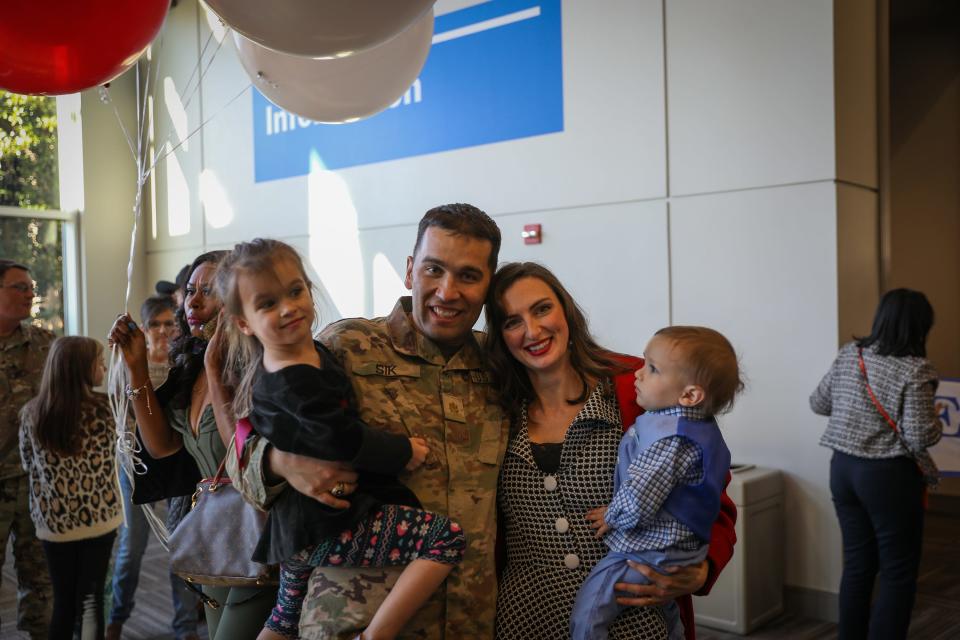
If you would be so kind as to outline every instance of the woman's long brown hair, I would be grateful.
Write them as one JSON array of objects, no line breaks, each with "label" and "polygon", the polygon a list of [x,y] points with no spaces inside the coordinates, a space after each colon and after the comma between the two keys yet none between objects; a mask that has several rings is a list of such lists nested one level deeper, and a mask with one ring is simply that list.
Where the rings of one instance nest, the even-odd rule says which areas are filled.
[{"label": "woman's long brown hair", "polygon": [[78,454],[81,444],[81,423],[83,407],[93,399],[94,373],[95,363],[102,353],[102,346],[95,340],[87,337],[71,336],[56,339],[51,345],[46,361],[38,393],[23,409],[24,415],[29,418],[33,428],[33,432],[40,447],[62,456],[72,456]]},{"label": "woman's long brown hair", "polygon": [[572,405],[586,400],[591,391],[587,380],[604,380],[627,369],[618,363],[612,353],[597,344],[590,333],[585,314],[556,276],[545,266],[532,262],[515,262],[502,265],[493,277],[485,305],[487,337],[483,344],[484,354],[502,405],[509,414],[516,416],[523,401],[534,400],[534,391],[526,370],[510,353],[503,339],[502,329],[506,316],[502,302],[503,294],[519,280],[526,278],[534,278],[542,281],[554,292],[564,312],[568,327],[570,343],[568,347],[571,364],[581,382],[581,392],[577,397],[568,399]]}]

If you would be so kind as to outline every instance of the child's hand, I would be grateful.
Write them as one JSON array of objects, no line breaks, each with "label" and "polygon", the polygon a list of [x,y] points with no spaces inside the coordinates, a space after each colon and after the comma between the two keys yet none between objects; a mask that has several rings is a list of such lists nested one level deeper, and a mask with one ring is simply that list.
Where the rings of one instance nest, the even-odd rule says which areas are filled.
[{"label": "child's hand", "polygon": [[601,538],[610,530],[610,526],[605,522],[605,514],[607,510],[607,505],[589,510],[584,517],[591,523],[590,527],[597,530],[595,535],[597,538]]},{"label": "child's hand", "polygon": [[429,452],[429,449],[425,440],[418,437],[409,438],[412,450],[412,455],[405,468],[409,471],[413,471],[424,463]]}]

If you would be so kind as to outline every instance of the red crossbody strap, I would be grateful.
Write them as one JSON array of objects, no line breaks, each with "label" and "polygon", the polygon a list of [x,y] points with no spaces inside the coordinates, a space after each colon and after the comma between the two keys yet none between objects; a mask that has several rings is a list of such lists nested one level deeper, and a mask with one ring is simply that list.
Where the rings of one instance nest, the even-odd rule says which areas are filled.
[{"label": "red crossbody strap", "polygon": [[897,425],[891,418],[876,397],[869,382],[864,361],[862,354],[862,348],[858,348],[859,367],[864,379],[868,394],[878,411],[888,424],[895,432],[899,432]]}]

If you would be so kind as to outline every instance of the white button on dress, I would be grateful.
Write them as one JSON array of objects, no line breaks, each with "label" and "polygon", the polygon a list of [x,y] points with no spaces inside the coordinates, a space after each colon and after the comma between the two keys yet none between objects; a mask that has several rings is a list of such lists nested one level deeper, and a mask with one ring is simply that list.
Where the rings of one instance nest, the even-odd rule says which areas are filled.
[{"label": "white button on dress", "polygon": [[555,526],[556,530],[561,534],[565,533],[569,530],[570,524],[568,520],[564,517],[556,518]]},{"label": "white button on dress", "polygon": [[567,568],[572,570],[578,568],[580,564],[580,558],[575,554],[567,554],[564,558],[564,564]]},{"label": "white button on dress", "polygon": [[545,489],[549,492],[556,491],[558,484],[557,478],[552,475],[545,476],[543,481]]}]

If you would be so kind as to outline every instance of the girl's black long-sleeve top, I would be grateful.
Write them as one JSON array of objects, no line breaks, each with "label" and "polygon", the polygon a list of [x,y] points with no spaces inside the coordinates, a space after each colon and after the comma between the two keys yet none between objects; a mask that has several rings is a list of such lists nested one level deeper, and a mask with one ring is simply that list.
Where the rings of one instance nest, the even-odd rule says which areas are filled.
[{"label": "girl's black long-sleeve top", "polygon": [[349,462],[359,473],[358,488],[347,497],[352,506],[343,510],[335,510],[290,488],[286,489],[272,506],[266,525],[253,557],[256,561],[274,563],[291,557],[294,553],[353,527],[372,510],[383,504],[397,504],[419,507],[420,503],[411,490],[397,480],[396,474],[403,470],[411,458],[412,449],[408,438],[372,428],[361,420],[356,410],[349,381],[343,369],[328,350],[315,342],[323,368],[306,365],[293,365],[274,372],[261,371],[254,385],[252,411],[249,418],[254,430],[281,451],[327,460]]}]

